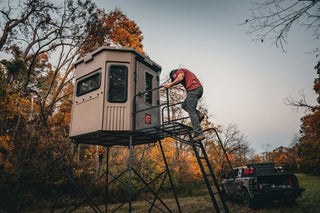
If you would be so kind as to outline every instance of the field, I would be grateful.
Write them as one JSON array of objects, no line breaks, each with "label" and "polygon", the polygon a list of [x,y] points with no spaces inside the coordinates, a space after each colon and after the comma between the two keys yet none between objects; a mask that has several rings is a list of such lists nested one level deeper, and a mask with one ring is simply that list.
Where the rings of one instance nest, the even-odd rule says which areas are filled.
[{"label": "field", "polygon": [[[254,210],[243,207],[240,203],[228,202],[227,203],[230,213],[301,213],[315,213],[320,212],[320,176],[314,176],[302,174],[297,174],[300,186],[306,189],[301,198],[298,198],[296,205],[289,207],[281,206],[277,204],[273,204],[268,206],[264,206],[259,209]],[[179,198],[179,202],[183,213],[197,213],[214,212],[210,198],[207,194],[206,196],[189,197],[183,198]],[[150,205],[144,201],[138,201],[132,203],[132,212],[139,213],[144,212],[148,212]],[[164,199],[164,201],[169,207],[173,212],[178,212],[177,209],[176,204],[174,199]],[[92,212],[92,210],[88,207],[77,210],[78,213]],[[127,204],[116,212],[128,212],[128,206]],[[108,210],[112,210],[119,205],[109,205]],[[103,211],[105,206],[100,206]],[[157,204],[161,207],[158,200]],[[159,212],[154,210],[153,212]]]}]

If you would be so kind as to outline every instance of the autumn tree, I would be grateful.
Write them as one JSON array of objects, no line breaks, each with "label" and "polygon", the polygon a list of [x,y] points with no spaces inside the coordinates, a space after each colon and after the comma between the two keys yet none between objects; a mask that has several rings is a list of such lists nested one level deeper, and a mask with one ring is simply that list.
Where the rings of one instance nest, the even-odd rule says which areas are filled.
[{"label": "autumn tree", "polygon": [[90,18],[87,24],[88,33],[86,39],[82,45],[81,50],[82,55],[88,52],[91,52],[101,46],[111,46],[109,45],[124,47],[129,47],[134,48],[138,51],[144,54],[142,41],[143,39],[142,33],[138,25],[134,21],[129,19],[120,9],[115,9],[109,12],[105,12],[104,10],[97,10]]},{"label": "autumn tree", "polygon": [[[1,28],[0,47],[2,56],[6,58],[1,60],[0,75],[1,82],[0,141],[1,146],[0,155],[0,171],[1,189],[0,196],[5,198],[5,202],[1,203],[0,208],[10,208],[10,211],[19,211],[34,203],[34,197],[57,180],[57,174],[61,174],[69,152],[67,143],[61,143],[67,141],[65,137],[67,133],[61,133],[59,129],[54,126],[54,122],[50,123],[52,116],[60,112],[64,112],[62,105],[70,94],[71,82],[72,62],[76,57],[76,49],[86,35],[86,31],[83,25],[95,8],[91,1],[65,1],[58,3],[54,3],[46,1],[30,0],[15,2],[11,1],[1,2]],[[20,199],[27,193],[29,194],[30,200]],[[69,124],[59,123],[58,126]]]},{"label": "autumn tree", "polygon": [[317,100],[317,105],[312,108],[312,112],[308,114],[301,119],[302,122],[300,132],[301,132],[301,136],[297,145],[298,151],[298,166],[302,171],[316,173],[320,173],[319,165],[320,163],[320,152],[319,154],[320,146],[320,61],[315,68],[317,72],[318,76],[315,80],[313,88],[317,95],[318,95]]},{"label": "autumn tree", "polygon": [[293,158],[289,156],[292,152],[295,156],[296,153],[293,153],[291,150],[291,148],[288,148],[286,147],[281,146],[275,149],[270,153],[271,161],[275,163],[275,165],[284,165],[288,167],[294,167],[294,162],[292,162]]},{"label": "autumn tree", "polygon": [[[106,44],[95,40],[94,36],[100,28],[91,28],[92,17],[102,14],[90,0],[66,0],[59,2],[39,0],[30,0],[15,2],[9,1],[0,3],[1,22],[0,48],[2,55],[6,58],[0,61],[0,177],[1,183],[10,185],[0,192],[1,197],[11,190],[10,196],[5,196],[8,202],[17,201],[17,205],[11,205],[11,208],[22,209],[26,206],[31,206],[34,199],[30,199],[30,203],[21,201],[17,196],[28,191],[41,190],[43,188],[33,189],[25,189],[37,185],[45,187],[49,184],[53,184],[59,181],[73,148],[68,138],[71,106],[72,102],[71,97],[73,90],[73,63],[81,55],[95,49],[85,49],[88,38],[99,44]],[[121,38],[110,37],[112,27],[121,26],[127,30],[123,36],[123,39],[135,32],[139,37],[139,43],[143,39],[141,32],[134,22],[128,19],[120,10],[116,10],[118,15],[114,20],[118,24],[110,25],[107,32],[103,36],[104,42],[108,41],[114,44],[120,45]],[[84,155],[90,158],[90,167],[94,167],[95,157],[97,150],[83,150],[88,153]],[[136,45],[142,52],[142,43]],[[104,154],[104,150],[99,150],[97,154]],[[103,17],[108,18],[108,14],[104,14]],[[135,30],[129,29],[128,24]],[[135,39],[129,38],[128,42]]]},{"label": "autumn tree", "polygon": [[[8,1],[6,7],[1,8],[3,29],[1,40],[3,42],[0,49],[4,49],[11,58],[10,60],[2,60],[1,62],[4,68],[2,74],[8,87],[16,92],[19,91],[23,98],[30,97],[27,99],[35,98],[34,103],[38,104],[40,108],[39,115],[30,115],[30,117],[39,119],[46,126],[48,117],[52,115],[55,105],[64,97],[63,90],[66,85],[70,82],[70,73],[72,69],[73,56],[77,47],[81,42],[86,33],[83,24],[95,7],[90,1],[80,1],[76,2],[67,0],[63,2],[63,6],[56,6],[52,3],[45,1],[30,1],[15,3]],[[49,62],[50,58],[54,54],[60,55],[56,63]]]},{"label": "autumn tree", "polygon": [[[276,45],[284,50],[288,35],[294,25],[299,24],[303,26],[307,31],[311,32],[311,35],[314,40],[319,40],[320,30],[320,20],[319,18],[320,0],[307,0],[303,1],[297,0],[292,1],[286,0],[264,0],[262,1],[255,1],[253,11],[252,9],[251,17],[244,22],[249,25],[249,33],[255,36],[256,39],[263,42],[266,38],[270,38]],[[299,100],[291,97],[287,98],[285,103],[296,109],[304,109],[306,114],[301,120],[302,122],[300,132],[302,133],[298,143],[292,147],[296,152],[297,160],[296,158],[297,168],[306,172],[315,172],[319,173],[319,152],[315,151],[319,149],[319,134],[320,128],[319,97],[317,99],[318,104],[315,106],[311,106],[305,102],[305,94],[301,93]],[[317,95],[319,96],[319,88],[320,62],[315,67],[318,77],[315,79],[313,88]],[[314,52],[319,53],[319,48],[315,47]],[[280,150],[277,150],[278,154]]]},{"label": "autumn tree", "polygon": [[287,170],[296,172],[299,171],[298,168],[297,159],[298,153],[298,149],[297,145],[299,144],[299,136],[295,135],[292,140],[291,144],[287,147],[281,146],[274,148],[269,144],[268,143],[263,145],[263,147],[264,151],[262,153],[258,154],[251,155],[249,158],[249,163],[255,163],[274,162],[276,166],[277,165],[280,166],[284,166]]},{"label": "autumn tree", "polygon": [[[208,137],[204,144],[207,150],[211,160],[212,164],[216,171],[216,174],[220,177],[223,175],[227,175],[231,168],[227,159],[228,158],[232,166],[233,167],[244,166],[248,162],[249,158],[253,153],[253,150],[249,147],[249,143],[247,140],[245,135],[241,133],[236,124],[230,124],[226,127],[220,125],[216,128],[218,132],[221,141],[221,145],[217,137],[217,136],[214,132],[210,132],[206,137]],[[225,154],[222,145],[226,152],[227,156]],[[212,128],[214,126],[211,124]]]}]

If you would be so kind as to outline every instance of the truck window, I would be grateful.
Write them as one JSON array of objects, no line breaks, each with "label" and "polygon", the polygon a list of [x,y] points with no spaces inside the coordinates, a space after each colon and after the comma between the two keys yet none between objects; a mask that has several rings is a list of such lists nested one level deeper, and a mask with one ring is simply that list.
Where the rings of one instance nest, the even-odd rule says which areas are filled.
[{"label": "truck window", "polygon": [[234,169],[229,173],[228,178],[234,178],[238,176],[238,175],[239,170],[238,169]]},{"label": "truck window", "polygon": [[110,65],[109,69],[108,82],[108,101],[110,102],[123,103],[127,101],[127,97],[128,77],[128,70],[127,66],[123,65]]}]

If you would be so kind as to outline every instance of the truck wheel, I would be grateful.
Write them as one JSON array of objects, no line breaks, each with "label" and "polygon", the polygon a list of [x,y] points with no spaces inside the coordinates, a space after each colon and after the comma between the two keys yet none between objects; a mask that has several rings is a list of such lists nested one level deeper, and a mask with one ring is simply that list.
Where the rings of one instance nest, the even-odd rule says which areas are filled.
[{"label": "truck wheel", "polygon": [[296,198],[289,197],[283,200],[283,204],[287,206],[294,206],[296,203]]},{"label": "truck wheel", "polygon": [[230,199],[230,198],[226,192],[223,186],[221,190],[221,196],[223,200],[224,198],[224,201],[229,201]]},{"label": "truck wheel", "polygon": [[253,206],[253,204],[252,199],[251,199],[249,194],[247,190],[245,189],[243,189],[242,195],[242,199],[244,206],[249,207],[247,208],[252,208]]}]

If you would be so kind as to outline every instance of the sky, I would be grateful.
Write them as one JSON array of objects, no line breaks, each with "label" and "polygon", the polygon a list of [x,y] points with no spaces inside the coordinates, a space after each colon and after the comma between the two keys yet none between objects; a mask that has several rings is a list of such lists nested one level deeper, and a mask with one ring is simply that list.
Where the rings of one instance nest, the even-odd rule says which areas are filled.
[{"label": "sky", "polygon": [[299,133],[300,125],[300,119],[305,113],[295,111],[284,103],[284,99],[289,96],[298,97],[301,90],[306,94],[308,104],[316,105],[316,96],[312,89],[314,79],[316,75],[314,68],[318,59],[311,52],[318,45],[301,26],[295,26],[289,34],[285,52],[273,45],[271,41],[257,42],[253,40],[253,36],[247,34],[248,25],[241,25],[250,15],[250,11],[253,7],[249,0],[230,0],[226,1],[208,0],[96,0],[97,7],[109,11],[116,7],[122,10],[130,19],[135,21],[142,31],[144,38],[143,42],[144,50],[151,59],[162,66],[161,78],[165,80],[170,70],[180,67],[184,67],[195,73],[204,86],[204,101],[208,107],[211,122],[217,125],[227,126],[231,124],[236,124],[238,128],[246,137],[251,147],[258,153],[264,152],[267,146],[271,149],[281,146],[289,146],[295,135]]}]

